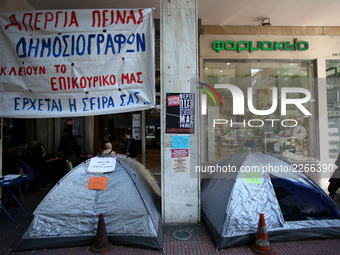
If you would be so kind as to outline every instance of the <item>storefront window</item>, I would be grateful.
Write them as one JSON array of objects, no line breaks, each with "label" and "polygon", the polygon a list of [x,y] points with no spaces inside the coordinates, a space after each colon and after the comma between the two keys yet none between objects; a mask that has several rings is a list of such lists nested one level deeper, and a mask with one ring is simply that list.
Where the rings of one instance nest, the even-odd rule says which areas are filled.
[{"label": "storefront window", "polygon": [[314,85],[314,66],[312,61],[252,60],[245,61],[205,60],[203,64],[204,78],[200,80],[199,86],[202,106],[201,115],[201,123],[205,123],[201,129],[203,144],[202,148],[204,161],[217,161],[233,153],[255,151],[271,153],[295,161],[311,160],[317,157],[316,147],[317,135],[316,131]]},{"label": "storefront window", "polygon": [[[129,129],[131,130],[133,138],[137,141],[137,159],[139,162],[143,162],[143,153],[142,124],[145,128],[145,166],[153,173],[160,173],[160,154],[161,156],[160,148],[160,112],[156,109],[144,110],[145,118],[144,123],[142,120],[142,116],[143,112],[139,111],[116,114],[95,116],[95,145],[96,151],[99,151],[100,147],[104,141],[111,141],[114,151],[118,153],[124,153],[124,147],[125,141],[124,136],[124,132]],[[158,105],[160,102],[160,97],[156,95],[156,101]]]},{"label": "storefront window", "polygon": [[340,90],[340,84],[339,80],[340,74],[340,61],[332,60],[328,60],[330,61],[326,61],[326,73],[327,77],[326,79],[327,87],[326,85],[327,91],[327,101],[328,119],[329,149],[329,158],[336,158],[340,150]]}]

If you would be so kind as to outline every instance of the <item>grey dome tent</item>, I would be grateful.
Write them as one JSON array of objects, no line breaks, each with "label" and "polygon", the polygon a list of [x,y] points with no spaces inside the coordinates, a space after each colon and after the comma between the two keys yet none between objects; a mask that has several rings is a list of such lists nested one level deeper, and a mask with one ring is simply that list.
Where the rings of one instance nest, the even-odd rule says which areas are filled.
[{"label": "grey dome tent", "polygon": [[117,155],[114,172],[98,175],[108,177],[107,185],[105,190],[87,189],[89,179],[93,174],[86,173],[91,160],[88,160],[76,167],[61,179],[46,196],[41,202],[34,212],[34,217],[28,229],[17,246],[15,250],[27,250],[51,248],[71,247],[94,244],[97,230],[99,214],[103,212],[109,242],[113,244],[124,244],[162,249],[161,199],[160,190],[157,182],[148,170],[137,161],[122,155]]},{"label": "grey dome tent", "polygon": [[270,241],[285,241],[309,238],[329,238],[340,237],[340,214],[335,204],[319,186],[303,172],[293,167],[291,163],[273,155],[256,152],[235,154],[221,160],[214,167],[215,172],[211,171],[201,180],[201,192],[202,216],[212,234],[218,249],[254,242],[256,236],[260,212],[264,214],[269,238]]}]

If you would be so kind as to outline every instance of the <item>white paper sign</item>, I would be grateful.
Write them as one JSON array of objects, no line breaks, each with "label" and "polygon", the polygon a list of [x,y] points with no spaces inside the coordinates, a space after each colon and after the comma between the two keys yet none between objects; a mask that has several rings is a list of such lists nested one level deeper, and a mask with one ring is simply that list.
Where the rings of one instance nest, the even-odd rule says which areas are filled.
[{"label": "white paper sign", "polygon": [[115,170],[116,162],[116,158],[110,157],[96,157],[91,159],[89,166],[87,170],[87,173],[94,174],[102,174],[112,172]]},{"label": "white paper sign", "polygon": [[171,152],[172,170],[175,173],[187,173],[189,170],[189,149],[172,149]]},{"label": "white paper sign", "polygon": [[0,52],[0,117],[33,118],[66,117],[73,116],[85,116],[150,109],[155,106],[154,35],[154,29],[152,9],[98,9],[94,10],[63,10],[0,12],[0,39],[1,43]]}]

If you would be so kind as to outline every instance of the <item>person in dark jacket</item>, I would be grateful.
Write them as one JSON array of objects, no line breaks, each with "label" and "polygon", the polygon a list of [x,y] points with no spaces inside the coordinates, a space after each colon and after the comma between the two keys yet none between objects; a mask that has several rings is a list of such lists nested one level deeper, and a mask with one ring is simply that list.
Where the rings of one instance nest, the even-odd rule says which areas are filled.
[{"label": "person in dark jacket", "polygon": [[77,164],[77,158],[80,154],[81,152],[80,147],[77,143],[75,139],[71,134],[71,133],[68,128],[65,128],[63,131],[63,136],[60,141],[58,148],[58,151],[61,151],[63,159],[71,162],[73,167],[75,167]]},{"label": "person in dark jacket", "polygon": [[137,158],[137,144],[135,139],[131,136],[131,133],[128,129],[124,134],[126,141],[124,149],[124,154],[132,158]]}]

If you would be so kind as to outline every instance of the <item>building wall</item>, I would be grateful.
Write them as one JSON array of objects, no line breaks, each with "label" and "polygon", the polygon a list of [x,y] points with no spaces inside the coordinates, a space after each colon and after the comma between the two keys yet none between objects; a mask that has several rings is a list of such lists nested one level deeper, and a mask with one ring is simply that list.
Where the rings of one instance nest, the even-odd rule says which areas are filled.
[{"label": "building wall", "polygon": [[[281,27],[277,28],[241,27],[211,27],[203,26],[199,42],[200,47],[199,52],[200,56],[198,60],[198,35],[197,2],[193,0],[185,1],[175,1],[161,0],[162,15],[161,20],[161,43],[162,107],[161,112],[165,113],[165,99],[166,93],[177,92],[189,93],[196,92],[196,86],[191,82],[198,77],[198,65],[202,67],[203,59],[311,59],[317,61],[317,78],[325,78],[325,60],[330,59],[340,60],[340,51],[338,47],[340,40],[339,28],[309,27]],[[199,163],[199,151],[198,147],[200,143],[199,124],[199,117],[196,112],[195,134],[190,134],[190,156],[188,173],[180,174],[172,172],[171,149],[172,137],[177,135],[166,134],[162,126],[162,199],[163,221],[167,223],[176,222],[196,222],[200,220],[200,193],[199,176],[192,176],[191,172]],[[252,41],[293,41],[295,37],[300,41],[308,41],[310,47],[308,51],[281,52],[258,51],[250,53],[246,51],[239,52],[232,52],[222,51],[218,53],[212,48],[212,44],[215,40]],[[328,147],[327,125],[328,121],[326,99],[326,88],[321,79],[318,88],[318,120],[319,134],[320,162],[333,162],[328,156],[327,149],[322,149]],[[0,11],[27,10],[33,9],[26,0],[0,0]],[[94,140],[93,118],[87,118],[86,123],[86,146],[93,148]],[[56,141],[60,141],[60,124],[57,120],[55,124]],[[165,115],[162,113],[162,123],[165,123]]]},{"label": "building wall", "polygon": [[0,11],[11,11],[28,10],[33,10],[34,8],[25,0],[0,0]]}]

